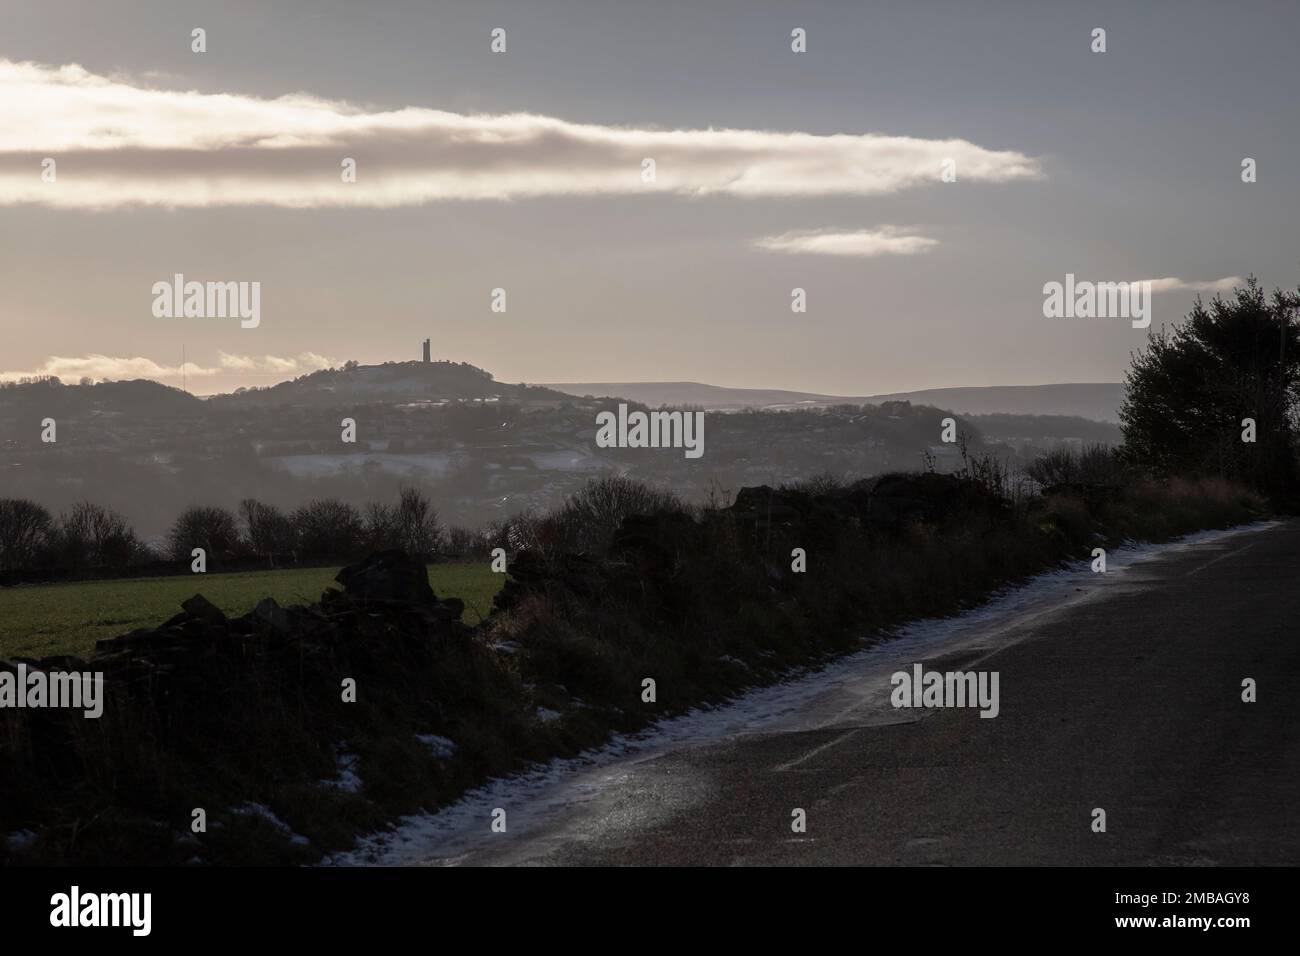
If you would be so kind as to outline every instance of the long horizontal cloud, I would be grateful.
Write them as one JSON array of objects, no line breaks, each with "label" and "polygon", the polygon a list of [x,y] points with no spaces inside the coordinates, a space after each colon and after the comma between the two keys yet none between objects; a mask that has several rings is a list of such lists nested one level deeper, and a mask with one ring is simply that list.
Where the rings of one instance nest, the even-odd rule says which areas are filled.
[{"label": "long horizontal cloud", "polygon": [[924,252],[938,244],[938,240],[918,235],[910,235],[895,227],[884,226],[876,229],[848,231],[830,229],[822,230],[794,231],[756,240],[755,245],[763,249],[785,253],[861,257],[872,257],[884,255],[910,255]]},{"label": "long horizontal cloud", "polygon": [[282,375],[307,372],[337,366],[337,360],[311,352],[305,352],[295,357],[264,356],[258,357],[235,355],[221,352],[218,366],[204,366],[189,362],[174,366],[163,365],[145,357],[116,357],[95,353],[79,357],[51,356],[39,367],[24,371],[0,371],[0,381],[17,381],[24,378],[55,376],[68,383],[87,377],[97,380],[124,380],[142,378],[157,380],[179,379],[183,377],[207,377],[224,374],[253,374]]},{"label": "long horizontal cloud", "polygon": [[[867,133],[830,135],[737,129],[662,130],[575,123],[535,114],[469,115],[416,107],[374,112],[300,93],[275,98],[152,89],[88,72],[77,65],[56,67],[0,60],[0,204],[39,203],[63,207],[271,205],[287,207],[350,206],[390,207],[439,201],[656,192],[745,197],[780,197],[883,194],[939,180],[945,160],[952,160],[962,182],[1003,182],[1040,177],[1039,162],[1019,152],[989,150],[963,139],[928,139]],[[342,183],[341,164],[346,157],[357,160],[357,182]],[[56,181],[42,181],[40,164],[46,156],[56,161]],[[643,181],[644,159],[655,160],[654,182]]]},{"label": "long horizontal cloud", "polygon": [[1234,288],[1245,284],[1245,280],[1237,276],[1230,276],[1218,280],[1202,281],[1191,281],[1170,277],[1142,281],[1150,281],[1152,292],[1184,291],[1212,292],[1229,291]]}]

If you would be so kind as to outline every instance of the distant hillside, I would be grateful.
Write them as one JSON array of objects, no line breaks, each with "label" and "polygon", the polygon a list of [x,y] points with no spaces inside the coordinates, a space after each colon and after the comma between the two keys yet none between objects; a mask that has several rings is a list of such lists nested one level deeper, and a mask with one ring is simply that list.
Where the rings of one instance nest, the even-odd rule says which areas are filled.
[{"label": "distant hillside", "polygon": [[0,384],[0,421],[10,415],[29,415],[38,412],[40,417],[70,414],[93,416],[125,415],[158,418],[181,417],[195,414],[202,406],[202,401],[185,391],[149,380],[137,380],[102,382],[93,385],[65,384],[52,380],[18,384]]},{"label": "distant hillside", "polygon": [[855,399],[837,398],[833,396],[773,389],[755,389],[733,388],[690,382],[636,382],[632,383],[549,383],[548,387],[577,396],[618,397],[651,406],[688,404],[703,406],[707,409],[733,409],[795,405],[823,405],[829,403],[859,402]]},{"label": "distant hillside", "polygon": [[983,415],[959,413],[977,428],[986,441],[1005,443],[1019,447],[1028,444],[1040,447],[1069,442],[1100,443],[1117,446],[1124,440],[1118,423],[1075,416],[994,414]]},{"label": "distant hillside", "polygon": [[945,388],[866,396],[841,396],[774,389],[744,389],[689,382],[510,384],[496,381],[490,373],[469,363],[408,361],[370,365],[346,364],[343,368],[320,370],[273,386],[242,389],[202,400],[173,387],[146,380],[107,382],[86,386],[41,382],[0,387],[0,414],[35,404],[46,413],[123,414],[153,418],[182,417],[195,414],[199,405],[218,408],[326,407],[376,403],[388,404],[499,401],[531,406],[552,406],[585,396],[618,397],[650,406],[691,405],[716,410],[815,408],[844,404],[861,405],[903,400],[969,415],[1031,415],[1066,416],[1115,423],[1124,388],[1121,383],[1093,383]]},{"label": "distant hillside", "polygon": [[871,397],[866,401],[908,400],[974,415],[1002,414],[1071,416],[1100,421],[1118,422],[1118,410],[1123,398],[1124,387],[1122,383],[1063,383],[1033,386],[998,386],[933,389]]},{"label": "distant hillside", "polygon": [[384,403],[495,400],[527,404],[569,401],[570,396],[544,387],[497,382],[489,372],[467,363],[406,361],[371,365],[346,364],[343,368],[320,370],[270,387],[242,389],[232,393],[213,396],[207,400],[215,406],[258,407],[289,405],[331,406],[380,402]]},{"label": "distant hillside", "polygon": [[[447,523],[475,527],[521,512],[551,508],[602,471],[628,474],[697,501],[745,487],[831,475],[861,477],[933,464],[941,472],[960,466],[959,449],[941,442],[941,402],[983,409],[1008,403],[949,400],[1010,393],[1035,410],[1053,407],[1051,392],[1108,386],[1051,386],[1034,389],[965,389],[910,394],[911,403],[773,391],[719,389],[704,385],[578,386],[574,392],[622,393],[652,405],[690,400],[713,408],[748,409],[760,402],[771,411],[708,415],[706,451],[697,461],[678,449],[609,448],[596,443],[596,414],[618,398],[587,400],[546,387],[505,384],[472,364],[406,362],[323,370],[277,385],[199,399],[183,391],[147,381],[74,385],[40,382],[0,387],[0,498],[30,498],[57,514],[86,499],[116,510],[146,539],[160,540],[181,510],[195,503],[232,509],[250,497],[289,513],[315,499],[336,499],[361,510],[374,501],[394,501],[404,485],[429,493]],[[1064,443],[1119,440],[1115,425],[1063,415],[976,415],[956,410],[959,428],[973,451],[991,450],[1011,467],[1022,467],[1040,453]],[[356,419],[355,441],[343,442],[339,422],[350,415]],[[42,420],[57,419],[57,443],[42,441]]]},{"label": "distant hillside", "polygon": [[682,404],[697,405],[713,410],[736,410],[746,408],[814,407],[838,404],[876,404],[886,401],[905,400],[968,414],[1001,414],[1073,416],[1099,421],[1118,421],[1118,410],[1123,394],[1122,383],[1073,383],[1027,386],[984,386],[935,389],[867,396],[838,396],[770,389],[731,388],[691,382],[640,382],[636,383],[550,383],[550,388],[578,396],[619,397],[653,406]]}]

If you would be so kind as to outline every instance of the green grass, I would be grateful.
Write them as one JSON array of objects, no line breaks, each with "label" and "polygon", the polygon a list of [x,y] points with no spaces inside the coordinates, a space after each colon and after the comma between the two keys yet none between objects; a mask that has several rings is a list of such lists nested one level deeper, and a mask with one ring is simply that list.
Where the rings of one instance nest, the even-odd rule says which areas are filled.
[{"label": "green grass", "polygon": [[[116,636],[137,628],[156,626],[180,611],[180,602],[199,592],[230,616],[243,615],[265,597],[272,597],[283,606],[316,602],[325,588],[333,585],[337,567],[281,570],[82,582],[0,588],[0,658],[14,656],[39,657],[56,654],[88,655],[96,640]],[[464,621],[475,625],[487,612],[506,575],[491,573],[488,561],[430,565],[429,581],[439,598],[458,597],[466,603]]]}]

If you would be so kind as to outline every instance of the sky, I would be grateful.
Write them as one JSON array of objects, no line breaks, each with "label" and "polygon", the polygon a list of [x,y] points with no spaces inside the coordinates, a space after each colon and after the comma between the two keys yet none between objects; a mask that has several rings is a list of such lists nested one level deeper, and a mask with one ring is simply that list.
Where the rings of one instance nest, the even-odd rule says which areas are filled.
[{"label": "sky", "polygon": [[[1121,380],[1132,352],[1194,302],[1253,273],[1267,286],[1295,287],[1300,271],[1300,127],[1296,123],[1300,5],[1290,3],[636,2],[398,2],[0,1],[0,380],[35,374],[183,381],[198,394],[266,384],[332,364],[417,359],[427,337],[435,357],[478,364],[504,381],[685,381],[854,395],[954,386]],[[1093,281],[1156,280],[1149,330],[1121,318],[1045,318],[1044,285],[1070,275]],[[259,282],[259,319],[158,315],[157,282]],[[1242,182],[1242,159],[1255,159],[1256,182]],[[806,312],[791,311],[793,289],[803,289]],[[1093,52],[1095,28],[1105,29],[1106,52]],[[492,51],[495,29],[504,30],[505,52]]]}]

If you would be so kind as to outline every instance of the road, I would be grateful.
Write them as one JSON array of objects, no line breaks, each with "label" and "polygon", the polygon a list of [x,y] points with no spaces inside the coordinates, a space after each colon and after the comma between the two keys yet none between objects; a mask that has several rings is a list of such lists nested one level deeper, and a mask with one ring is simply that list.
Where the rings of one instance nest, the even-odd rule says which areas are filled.
[{"label": "road", "polygon": [[[474,842],[454,852],[430,851],[424,863],[587,865],[629,864],[1122,865],[1297,864],[1300,850],[1300,521],[1176,548],[1098,576],[1082,570],[1060,578],[1021,604],[925,646],[901,644],[855,663],[827,689],[772,726],[679,745],[591,770],[579,783],[561,781],[547,813],[519,831],[491,835],[476,821]],[[900,710],[890,705],[888,674],[915,661],[929,669],[998,671],[1001,707],[997,718],[981,719],[975,709]],[[1242,702],[1242,680],[1257,681],[1257,702]],[[794,808],[806,811],[806,833],[790,829]],[[1093,832],[1093,808],[1106,810],[1106,832]],[[499,793],[492,800],[522,811]]]}]

